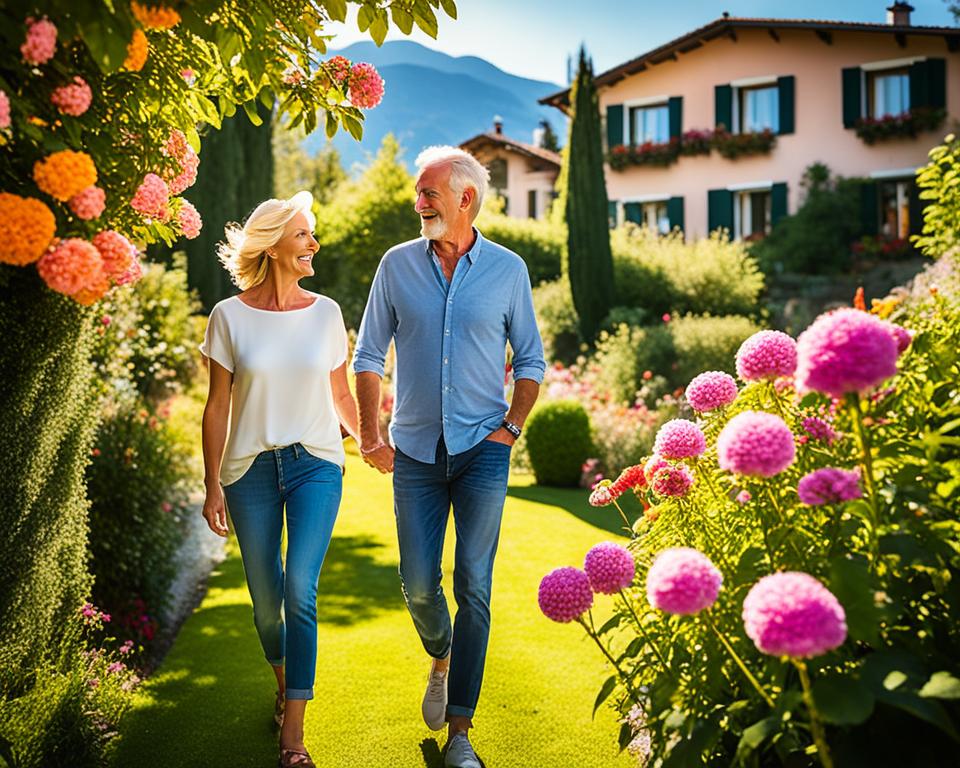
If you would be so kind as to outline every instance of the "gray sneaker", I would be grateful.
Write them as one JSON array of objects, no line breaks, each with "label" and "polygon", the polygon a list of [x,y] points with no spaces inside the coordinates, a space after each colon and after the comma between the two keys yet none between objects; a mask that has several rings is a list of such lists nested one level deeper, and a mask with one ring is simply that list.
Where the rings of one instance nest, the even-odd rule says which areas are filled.
[{"label": "gray sneaker", "polygon": [[428,684],[422,702],[422,714],[424,722],[432,730],[439,730],[443,728],[446,722],[447,688],[448,668],[442,672],[438,672],[431,669],[428,679]]},{"label": "gray sneaker", "polygon": [[480,763],[465,732],[458,732],[447,742],[444,764],[445,768],[482,768]]}]

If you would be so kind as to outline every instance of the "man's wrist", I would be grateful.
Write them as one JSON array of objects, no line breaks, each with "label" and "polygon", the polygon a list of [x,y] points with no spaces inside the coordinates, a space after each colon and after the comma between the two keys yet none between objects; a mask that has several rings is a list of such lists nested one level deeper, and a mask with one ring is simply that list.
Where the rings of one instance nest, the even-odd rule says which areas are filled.
[{"label": "man's wrist", "polygon": [[516,423],[505,418],[500,426],[512,435],[514,439],[518,439],[520,436],[522,431],[522,427]]},{"label": "man's wrist", "polygon": [[368,455],[386,446],[386,444],[379,436],[375,441],[365,442],[361,442],[360,449],[361,455]]}]

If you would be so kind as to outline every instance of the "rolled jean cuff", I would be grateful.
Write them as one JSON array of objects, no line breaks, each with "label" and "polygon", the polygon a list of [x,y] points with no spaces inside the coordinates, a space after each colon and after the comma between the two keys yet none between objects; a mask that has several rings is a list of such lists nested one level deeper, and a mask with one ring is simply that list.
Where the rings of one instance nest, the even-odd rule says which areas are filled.
[{"label": "rolled jean cuff", "polygon": [[475,708],[471,708],[455,705],[447,705],[446,712],[448,716],[459,716],[472,718],[475,712]]},{"label": "rolled jean cuff", "polygon": [[296,689],[287,687],[285,693],[285,698],[288,700],[310,700],[314,698],[314,692],[312,687],[307,689]]}]

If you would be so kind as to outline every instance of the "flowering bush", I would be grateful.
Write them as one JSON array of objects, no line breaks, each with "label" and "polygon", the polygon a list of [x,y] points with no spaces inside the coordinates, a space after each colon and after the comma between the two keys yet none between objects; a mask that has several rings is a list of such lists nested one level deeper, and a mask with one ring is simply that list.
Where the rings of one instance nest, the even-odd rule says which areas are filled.
[{"label": "flowering bush", "polygon": [[[642,765],[840,765],[855,756],[872,764],[948,764],[955,755],[959,718],[954,699],[960,695],[960,636],[955,632],[960,596],[951,586],[960,576],[956,495],[960,480],[955,444],[960,422],[960,268],[960,253],[945,257],[911,289],[874,305],[886,320],[860,309],[842,310],[818,318],[797,344],[797,377],[749,380],[723,408],[699,411],[706,451],[674,460],[654,455],[644,467],[651,486],[634,486],[647,508],[629,527],[628,548],[636,562],[636,580],[603,602],[581,600],[579,621],[613,669],[595,704],[609,703],[619,711],[621,748],[630,747]],[[682,496],[657,492],[658,478],[687,473],[693,484]],[[907,327],[912,341],[898,356],[893,323]],[[602,626],[594,623],[594,612],[612,604],[615,612]],[[923,738],[903,746],[899,733],[922,732]],[[607,483],[605,495],[615,497],[616,483]]]}]

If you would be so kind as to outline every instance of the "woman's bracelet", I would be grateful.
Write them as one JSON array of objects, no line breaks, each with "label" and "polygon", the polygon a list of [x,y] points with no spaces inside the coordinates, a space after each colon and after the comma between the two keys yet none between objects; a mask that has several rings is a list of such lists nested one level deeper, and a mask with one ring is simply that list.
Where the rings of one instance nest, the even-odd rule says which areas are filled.
[{"label": "woman's bracelet", "polygon": [[386,446],[386,444],[381,438],[373,447],[369,448],[360,448],[361,455],[365,456],[370,454]]}]

